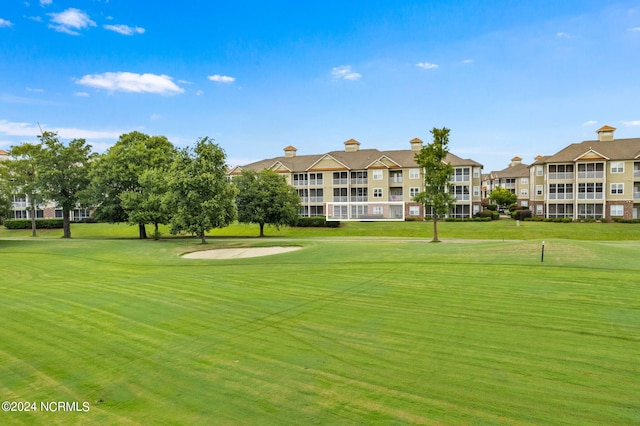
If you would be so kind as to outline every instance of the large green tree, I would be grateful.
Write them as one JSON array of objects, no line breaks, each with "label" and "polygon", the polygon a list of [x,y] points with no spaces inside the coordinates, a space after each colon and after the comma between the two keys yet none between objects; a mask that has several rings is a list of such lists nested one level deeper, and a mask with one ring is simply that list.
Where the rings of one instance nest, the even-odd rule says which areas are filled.
[{"label": "large green tree", "polygon": [[150,223],[154,225],[154,238],[157,239],[160,235],[158,225],[168,223],[171,215],[166,203],[163,201],[168,191],[169,187],[166,178],[166,171],[161,169],[150,169],[143,172],[138,180],[139,186],[139,190],[124,191],[120,196],[123,209],[127,212],[129,223],[142,224]]},{"label": "large green tree", "polygon": [[236,203],[238,211],[238,221],[244,223],[258,223],[260,230],[260,237],[264,237],[264,224],[270,224],[279,227],[283,225],[294,224],[297,219],[300,203],[300,198],[292,187],[288,185],[284,177],[273,171],[266,169],[260,172],[245,170],[233,181],[239,190],[236,199]]},{"label": "large green tree", "polygon": [[92,159],[91,148],[84,139],[73,139],[66,145],[61,142],[56,133],[46,131],[38,137],[41,142],[41,148],[38,155],[38,177],[44,198],[55,201],[62,209],[63,217],[63,238],[71,238],[70,221],[70,212],[79,206],[82,192],[86,190],[89,183],[89,163]]},{"label": "large green tree", "polygon": [[498,186],[490,193],[489,198],[492,202],[500,206],[509,206],[517,201],[517,195],[513,193],[509,190],[500,186]]},{"label": "large green tree", "polygon": [[171,233],[176,234],[183,231],[194,234],[200,238],[202,243],[206,243],[205,233],[212,228],[221,228],[229,225],[235,220],[237,212],[234,201],[236,193],[235,187],[227,181],[226,174],[227,169],[225,151],[207,137],[197,140],[195,148],[186,148],[180,151],[168,174],[169,191],[166,198],[167,207],[171,210]]},{"label": "large green tree", "polygon": [[9,173],[7,165],[6,166],[7,161],[0,161],[0,224],[5,220],[3,219],[9,218],[12,212],[11,208],[12,204],[12,191],[10,183]]},{"label": "large green tree", "polygon": [[444,128],[440,129],[434,127],[431,131],[433,138],[433,142],[422,147],[420,151],[415,154],[415,161],[422,168],[424,180],[424,191],[417,195],[414,200],[432,208],[433,216],[433,242],[439,242],[437,226],[438,219],[445,216],[455,204],[456,200],[449,191],[450,182],[453,171],[453,167],[447,160],[449,136],[450,129]]},{"label": "large green tree", "polygon": [[139,198],[143,198],[148,188],[144,188],[139,178],[147,171],[152,170],[167,171],[176,156],[176,150],[172,143],[164,136],[151,136],[135,131],[120,136],[119,140],[92,164],[91,173],[90,200],[97,208],[94,217],[98,220],[113,222],[127,222],[138,225],[140,238],[147,238],[145,223],[155,223],[150,218],[153,214],[148,215],[141,211],[146,206],[140,206],[133,202],[127,203],[127,209],[123,205],[123,193],[130,193],[126,198],[130,201]]},{"label": "large green tree", "polygon": [[13,158],[5,163],[7,167],[10,175],[11,188],[13,193],[24,195],[28,202],[27,210],[30,211],[32,232],[32,236],[37,236],[36,225],[36,215],[37,205],[43,202],[43,198],[41,184],[38,178],[39,160],[41,145],[29,143],[23,143],[23,144],[11,147],[9,155]]}]

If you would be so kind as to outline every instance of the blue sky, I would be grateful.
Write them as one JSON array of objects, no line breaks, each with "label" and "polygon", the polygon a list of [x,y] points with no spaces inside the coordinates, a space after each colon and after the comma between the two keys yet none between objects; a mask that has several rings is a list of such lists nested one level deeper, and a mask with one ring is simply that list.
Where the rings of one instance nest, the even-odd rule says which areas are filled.
[{"label": "blue sky", "polygon": [[232,166],[279,155],[288,144],[297,147],[299,156],[343,149],[343,142],[353,137],[362,143],[361,148],[408,149],[410,139],[418,137],[430,143],[430,128],[444,126],[451,129],[450,152],[483,163],[486,171],[503,169],[516,154],[529,164],[537,154],[551,155],[570,143],[596,138],[595,130],[605,124],[617,127],[616,138],[640,137],[640,0],[630,1],[505,1],[458,0],[442,1],[204,1],[163,2],[142,0],[2,0],[0,7],[0,150],[25,141],[36,141],[39,127],[58,132],[63,139],[84,138],[102,153],[123,134],[136,130],[152,135],[165,135],[178,146],[192,145],[200,136],[212,136],[225,150]]}]

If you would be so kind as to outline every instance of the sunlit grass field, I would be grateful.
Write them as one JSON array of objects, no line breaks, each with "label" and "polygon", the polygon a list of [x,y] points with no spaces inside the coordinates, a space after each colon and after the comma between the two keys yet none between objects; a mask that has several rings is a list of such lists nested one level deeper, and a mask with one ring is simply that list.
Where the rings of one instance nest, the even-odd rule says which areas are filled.
[{"label": "sunlit grass field", "polygon": [[[341,239],[319,238],[316,230],[270,229],[271,238],[230,238],[257,234],[254,226],[214,231],[205,247],[190,239],[136,240],[136,228],[119,225],[73,225],[74,240],[63,240],[43,231],[40,238],[0,239],[0,401],[89,402],[89,412],[0,412],[0,424],[568,424],[639,424],[640,420],[640,248],[635,225],[527,223],[518,227],[510,220],[488,232],[468,236],[470,228],[485,223],[441,224],[442,245],[407,237],[430,238],[430,224],[396,224],[397,232],[378,224],[351,224],[332,235]],[[299,251],[257,258],[226,260],[186,260],[181,253],[212,248],[271,244],[303,246]],[[385,229],[384,239],[343,238],[368,235],[367,225]],[[573,239],[552,232],[554,228],[574,231]],[[545,238],[545,257],[542,263],[540,239]],[[4,230],[0,237],[21,236]]]}]

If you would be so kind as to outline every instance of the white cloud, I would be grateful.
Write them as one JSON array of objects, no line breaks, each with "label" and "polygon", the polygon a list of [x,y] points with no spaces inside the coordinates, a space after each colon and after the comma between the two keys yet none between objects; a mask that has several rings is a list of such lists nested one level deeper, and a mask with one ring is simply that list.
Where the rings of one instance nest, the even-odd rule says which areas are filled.
[{"label": "white cloud", "polygon": [[640,27],[635,27],[631,28],[628,28],[627,31],[634,32],[640,32]]},{"label": "white cloud", "polygon": [[622,121],[623,124],[629,126],[640,126],[640,120],[634,120],[630,121]]},{"label": "white cloud", "polygon": [[332,75],[334,79],[342,79],[354,81],[359,79],[363,76],[361,74],[353,71],[350,65],[344,65],[337,67],[332,68]]},{"label": "white cloud", "polygon": [[76,83],[87,86],[112,91],[118,91],[140,93],[146,93],[169,94],[183,93],[184,89],[176,85],[169,76],[152,74],[148,73],[142,74],[127,72],[108,72],[103,74],[85,75]]},{"label": "white cloud", "polygon": [[125,35],[143,34],[146,29],[135,26],[137,27],[131,27],[127,25],[103,25],[104,29],[116,32],[120,34]]},{"label": "white cloud", "polygon": [[95,27],[96,23],[90,19],[88,15],[78,9],[70,8],[60,13],[50,13],[52,23],[48,26],[56,31],[66,33],[72,35],[80,35],[76,30],[81,30],[91,26]]},{"label": "white cloud", "polygon": [[29,92],[43,93],[44,91],[44,89],[35,88],[31,88],[27,87],[26,90]]},{"label": "white cloud", "polygon": [[6,120],[0,120],[0,134],[11,136],[30,137],[36,138],[40,133],[40,126],[44,130],[55,132],[62,138],[69,139],[77,138],[94,139],[118,139],[120,135],[127,132],[121,131],[100,131],[72,128],[51,128],[44,124],[38,125],[39,124],[16,122],[10,122]]},{"label": "white cloud", "polygon": [[13,25],[12,22],[4,19],[0,18],[0,28],[7,27],[7,28],[12,26]]},{"label": "white cloud", "polygon": [[588,126],[597,124],[597,121],[591,120],[584,122],[583,125],[584,126]]},{"label": "white cloud", "polygon": [[421,62],[416,64],[416,66],[417,66],[424,69],[435,69],[439,67],[439,65],[427,62]]},{"label": "white cloud", "polygon": [[235,79],[234,77],[219,75],[220,74],[217,74],[213,75],[209,75],[207,78],[211,81],[228,84],[232,83],[236,80]]},{"label": "white cloud", "polygon": [[204,92],[202,90],[198,90],[194,93],[198,96],[201,96]]},{"label": "white cloud", "polygon": [[572,38],[572,36],[570,34],[562,32],[557,32],[556,35],[557,38],[566,38],[564,39]]},{"label": "white cloud", "polygon": [[51,0],[40,0],[40,5],[42,6],[51,5],[53,1]]},{"label": "white cloud", "polygon": [[473,59],[466,59],[462,61],[464,64],[465,62],[465,64],[474,62]]},{"label": "white cloud", "polygon": [[80,97],[89,97],[90,95],[89,93],[85,92],[75,92],[75,94],[73,95]]},{"label": "white cloud", "polygon": [[163,116],[159,114],[154,113],[149,117],[150,121],[155,121],[161,119]]}]

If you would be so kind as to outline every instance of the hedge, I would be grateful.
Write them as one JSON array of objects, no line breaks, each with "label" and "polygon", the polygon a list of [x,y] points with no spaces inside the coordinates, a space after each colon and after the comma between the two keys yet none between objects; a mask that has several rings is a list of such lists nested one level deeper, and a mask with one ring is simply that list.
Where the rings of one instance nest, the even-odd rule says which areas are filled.
[{"label": "hedge", "polygon": [[293,226],[300,227],[321,227],[336,228],[340,227],[340,221],[326,221],[326,218],[323,216],[315,216],[311,217],[298,217],[296,224]]},{"label": "hedge", "polygon": [[[63,228],[63,219],[36,219],[36,229],[59,229]],[[4,226],[8,229],[31,229],[32,224],[30,219],[9,219],[4,221]]]}]

